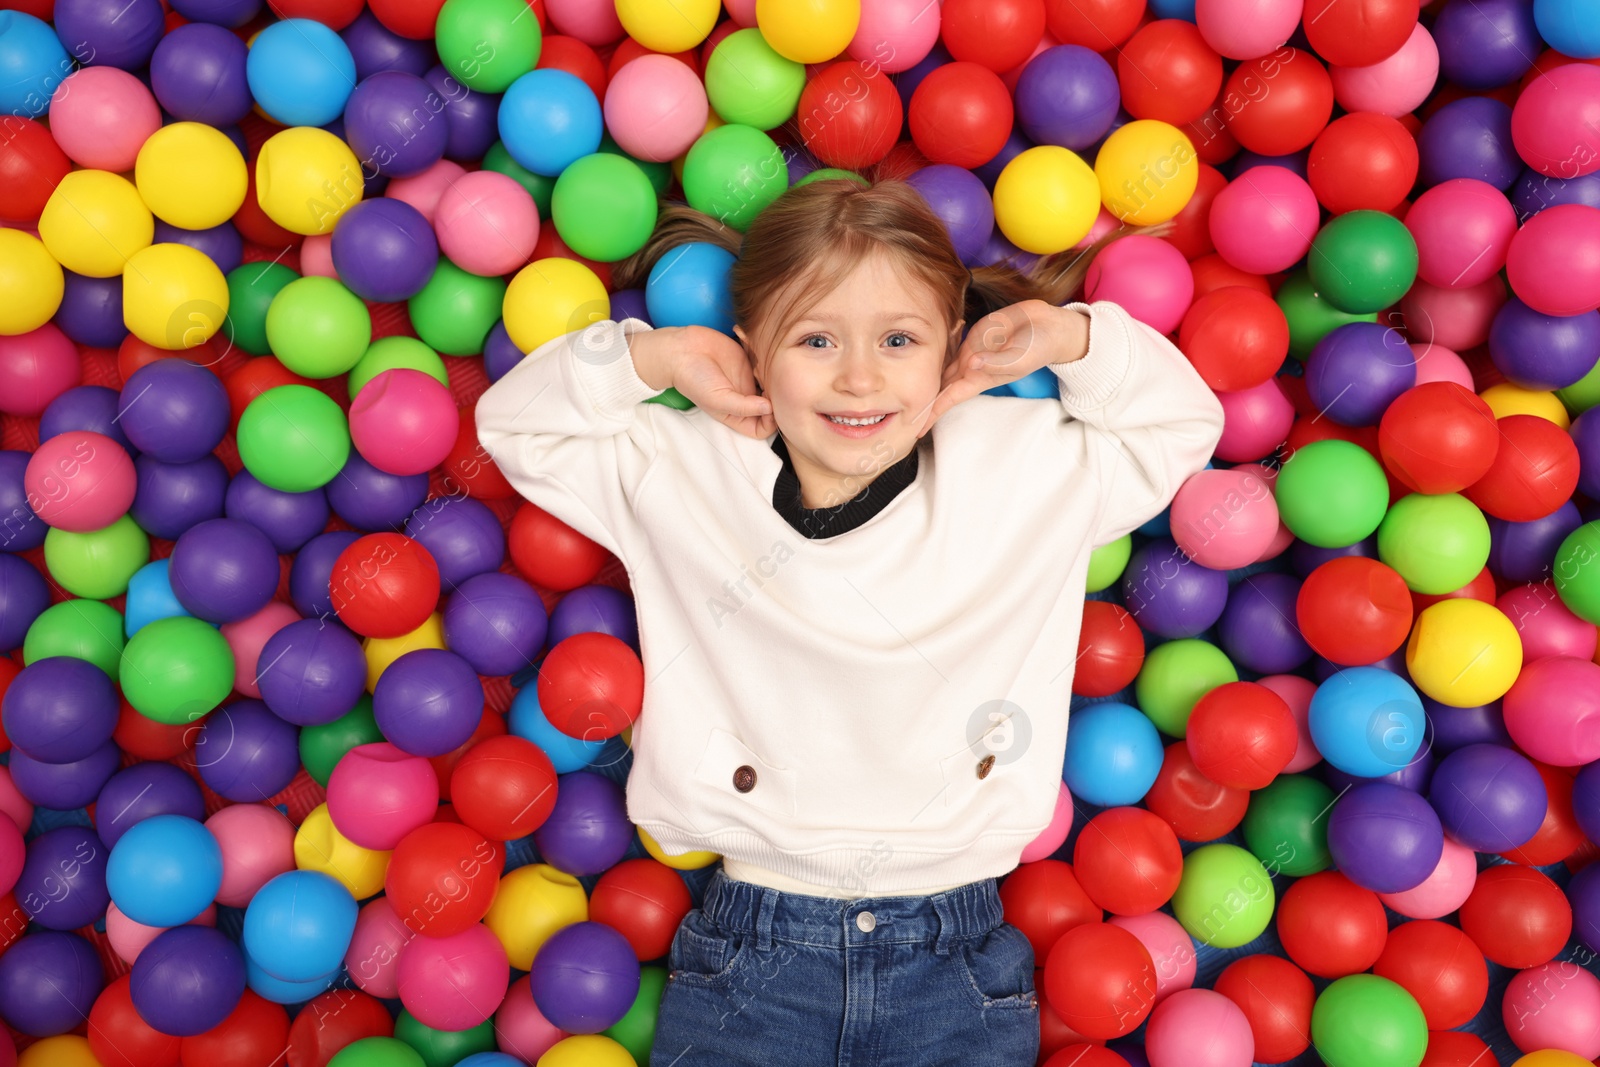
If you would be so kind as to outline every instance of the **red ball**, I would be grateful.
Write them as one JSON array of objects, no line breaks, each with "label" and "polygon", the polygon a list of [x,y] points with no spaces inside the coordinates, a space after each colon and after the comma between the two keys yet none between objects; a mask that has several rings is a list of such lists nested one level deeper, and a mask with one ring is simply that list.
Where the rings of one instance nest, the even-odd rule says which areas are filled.
[{"label": "red ball", "polygon": [[594,261],[578,255],[561,239],[554,225],[540,227],[533,251],[530,256],[530,262],[546,258],[566,258],[582,264],[596,274],[608,290],[612,288],[611,277],[611,264]]},{"label": "red ball", "polygon": [[549,757],[540,747],[520,736],[506,735],[488,738],[472,746],[458,761],[451,774],[449,796],[462,822],[491,840],[508,841],[528,836],[548,819],[557,798],[557,776]]},{"label": "red ball", "polygon": [[474,499],[490,501],[512,499],[518,495],[478,438],[473,407],[460,407],[458,411],[459,425],[456,441],[440,466],[445,477],[444,495],[458,495],[463,492]]},{"label": "red ball", "polygon": [[368,637],[389,638],[402,636],[418,628],[437,607],[440,593],[439,569],[430,552],[416,541],[401,534],[384,532],[365,535],[348,545],[336,559],[330,575],[331,603],[340,620],[355,633]]},{"label": "red ball", "polygon": [[589,583],[597,576],[610,554],[607,550],[558,519],[529,502],[524,502],[515,514],[507,531],[508,552],[517,571],[535,585],[555,591],[567,591]]},{"label": "red ball", "polygon": [[[249,359],[222,379],[229,396],[232,424],[235,430],[239,419],[249,403],[268,390],[284,385],[295,384],[315,387],[316,383],[289,370],[273,356],[257,356]],[[123,343],[123,351],[127,350],[131,341],[138,341],[131,333]],[[132,373],[124,368],[124,381]]]},{"label": "red ball", "polygon": [[1205,381],[1216,391],[1237,391],[1260,385],[1276,374],[1288,353],[1290,337],[1287,320],[1281,308],[1269,295],[1245,286],[1229,286],[1206,293],[1194,301],[1184,316],[1179,333],[1179,347]]},{"label": "red ball", "polygon": [[290,1029],[287,1067],[326,1067],[331,1058],[350,1043],[369,1037],[387,1037],[393,1035],[393,1019],[381,1001],[365,993],[347,988],[334,988],[314,998],[298,1012]]},{"label": "red ball", "polygon": [[505,736],[509,733],[504,716],[486,706],[472,735],[457,748],[441,755],[428,758],[433,767],[440,787],[440,798],[442,802],[452,801],[451,788],[455,768],[469,751],[479,744],[492,738]]},{"label": "red ball", "polygon": [[640,961],[653,960],[666,955],[681,922],[694,905],[683,877],[678,872],[650,857],[623,860],[600,876],[590,897],[588,919],[614,927],[626,938]]},{"label": "red ball", "polygon": [[1473,891],[1458,912],[1461,928],[1491,962],[1517,969],[1536,967],[1552,960],[1564,947],[1572,931],[1572,910],[1563,892],[1549,877],[1531,868],[1510,864],[1488,867],[1479,873]]},{"label": "red ball", "polygon": [[106,986],[95,1001],[88,1018],[87,1036],[91,1052],[102,1067],[175,1067],[184,1039],[155,1031],[135,1010],[131,997],[131,976],[123,975]]},{"label": "red ball", "polygon": [[1491,516],[1512,522],[1525,522],[1547,517],[1572,497],[1578,483],[1580,456],[1571,435],[1548,420],[1534,415],[1514,414],[1496,420],[1502,443],[1486,475],[1462,491],[1463,495]]},{"label": "red ball", "polygon": [[9,116],[7,124],[7,137],[0,141],[0,221],[28,225],[37,222],[46,203],[61,180],[71,170],[71,164],[47,128],[36,121],[18,116]]},{"label": "red ball", "polygon": [[1296,603],[1296,618],[1303,637],[1319,655],[1337,664],[1351,666],[1372,664],[1394,652],[1407,640],[1413,620],[1410,593],[1403,578],[1391,568],[1371,558],[1351,556],[1332,559],[1315,568],[1302,584]]},{"label": "red ball", "polygon": [[1052,946],[1068,930],[1089,923],[1101,923],[1104,917],[1102,910],[1092,901],[1079,882],[1071,865],[1059,860],[1046,859],[1021,864],[1005,877],[999,887],[1005,920],[1022,931],[1032,945],[1036,961],[1046,959]]},{"label": "red ball", "polygon": [[1288,155],[1309,146],[1327,125],[1334,103],[1333,85],[1326,69],[1310,53],[1287,48],[1240,64],[1229,77],[1224,88],[1224,99],[1238,99],[1244,103],[1228,118],[1228,129],[1248,151],[1270,156]]},{"label": "red ball", "polygon": [[891,79],[874,65],[850,60],[832,63],[807,81],[798,105],[800,131],[807,147],[827,166],[859,170],[880,162],[898,139],[904,122],[902,101]]},{"label": "red ball", "polygon": [[169,760],[185,752],[197,742],[201,725],[194,723],[165,724],[157,722],[138,712],[124,698],[121,703],[118,722],[112,736],[118,747],[138,760],[158,761]]},{"label": "red ball", "polygon": [[629,645],[612,635],[596,632],[584,632],[568,637],[553,647],[541,665],[537,686],[540,705],[552,726],[570,736],[585,740],[602,740],[618,735],[638,718],[642,707],[644,678],[641,660]]},{"label": "red ball", "polygon": [[1376,893],[1358,886],[1338,872],[1326,871],[1297,880],[1284,894],[1279,903],[1276,920],[1279,936],[1289,958],[1310,974],[1325,978],[1337,978],[1366,971],[1380,958],[1388,933],[1386,913]]},{"label": "red ball", "polygon": [[1360,208],[1387,212],[1399,207],[1414,186],[1419,168],[1419,151],[1414,137],[1398,119],[1377,113],[1357,112],[1336,118],[1314,139],[1308,159],[1307,178],[1319,203],[1336,215]]},{"label": "red ball", "polygon": [[1225,968],[1214,983],[1213,990],[1233,1001],[1246,1016],[1254,1036],[1256,1061],[1275,1064],[1293,1060],[1308,1049],[1315,992],[1311,979],[1298,967],[1282,957],[1258,954],[1238,959]]},{"label": "red ball", "polygon": [[1171,221],[1172,229],[1164,238],[1180,251],[1185,258],[1192,261],[1216,251],[1209,230],[1209,215],[1211,204],[1215,197],[1227,184],[1227,179],[1210,163],[1200,162],[1196,190],[1180,212]]},{"label": "red ball", "polygon": [[408,833],[393,850],[385,879],[385,891],[395,912],[410,930],[431,937],[446,937],[460,933],[482,920],[494,900],[502,871],[496,850],[482,834],[458,822],[433,822]]},{"label": "red ball", "polygon": [[1419,5],[1413,0],[1338,0],[1320,6],[1314,17],[1308,17],[1303,24],[1307,40],[1319,56],[1330,65],[1350,67],[1369,66],[1391,56],[1405,44],[1417,23]]},{"label": "red ball", "polygon": [[1151,954],[1131,932],[1105,923],[1079,925],[1063,934],[1049,951],[1044,970],[1048,1006],[1071,1028],[1091,1040],[1105,1041],[1130,1033],[1142,1023],[1154,1006],[1156,976]]},{"label": "red ball", "polygon": [[1215,101],[1223,82],[1222,57],[1208,46],[1194,24],[1180,19],[1163,19],[1149,23],[1137,31],[1117,55],[1117,70],[1124,108],[1136,118],[1161,120],[1177,126],[1198,120]]},{"label": "red ball", "polygon": [[1073,853],[1073,866],[1080,885],[1096,905],[1116,915],[1141,915],[1155,910],[1170,901],[1182,877],[1183,853],[1177,837],[1169,824],[1152,812],[1133,806],[1108,809],[1090,820],[1079,833]]},{"label": "red ball", "polygon": [[1294,756],[1298,742],[1298,728],[1288,704],[1272,690],[1253,682],[1234,682],[1215,687],[1196,703],[1188,720],[1186,742],[1197,770],[1208,778],[1226,787],[1248,790],[1263,788],[1272,782]]},{"label": "red ball", "polygon": [[244,201],[231,220],[247,242],[275,250],[297,247],[304,241],[304,236],[292,232],[280,226],[268,217],[259,202],[255,175],[257,155],[252,152],[246,169],[247,189]]},{"label": "red ball", "polygon": [[1487,999],[1489,977],[1484,955],[1465,933],[1455,926],[1433,920],[1415,920],[1401,924],[1389,932],[1387,943],[1372,972],[1399,984],[1418,1001],[1430,1029],[1448,1030],[1465,1024],[1475,1017]]},{"label": "red ball", "polygon": [[373,0],[368,5],[374,15],[382,25],[400,36],[415,40],[425,40],[433,37],[439,12],[443,5],[443,0]]},{"label": "red ball", "polygon": [[1500,855],[1511,862],[1531,867],[1547,866],[1565,860],[1584,844],[1586,838],[1575,817],[1572,801],[1574,779],[1566,770],[1534,762],[1544,782],[1548,801],[1544,820],[1533,838],[1524,844]]},{"label": "red ball", "polygon": [[[646,47],[628,36],[618,43],[605,65],[607,79],[614,77],[621,67],[635,59],[648,55],[667,55],[685,64],[699,77],[704,77],[698,50],[692,49],[675,53],[660,53]],[[725,19],[700,47],[714,50],[715,44],[738,28],[737,24]],[[545,37],[544,43],[547,48],[551,38]],[[711,38],[718,38],[715,43]]]},{"label": "red ball", "polygon": [[940,12],[941,36],[946,48],[955,60],[980,64],[997,73],[1007,72],[1028,60],[1043,37],[1046,26],[1046,9],[1044,0],[944,0]]},{"label": "red ball", "polygon": [[980,64],[954,61],[934,68],[914,90],[909,107],[909,127],[915,146],[931,161],[972,169],[993,159],[1004,148],[1014,117],[1012,99],[999,75]]},{"label": "red ball", "polygon": [[1413,387],[1400,394],[1386,409],[1379,424],[1379,445],[1383,465],[1411,491],[1427,494],[1458,493],[1487,475],[1501,446],[1493,410],[1479,397],[1456,382],[1434,381]]},{"label": "red ball", "polygon": [[1494,577],[1486,565],[1473,579],[1459,589],[1443,594],[1423,594],[1413,591],[1411,595],[1413,606],[1413,616],[1418,615],[1429,606],[1447,599],[1471,598],[1493,605],[1496,601],[1496,585]]},{"label": "red ball", "polygon": [[[594,92],[597,100],[603,101],[609,79],[621,65],[613,56],[613,65],[609,70],[592,47],[577,38],[563,35],[543,36],[537,68],[563,70],[579,78]],[[634,44],[629,38],[623,44]],[[623,46],[619,46],[616,53],[621,53]],[[636,53],[628,58],[638,58]]]},{"label": "red ball", "polygon": [[1074,1044],[1059,1049],[1043,1062],[1042,1067],[1128,1067],[1128,1060],[1102,1046],[1087,1044]]},{"label": "red ball", "polygon": [[1195,280],[1195,301],[1210,293],[1227,287],[1240,286],[1252,289],[1270,298],[1273,294],[1271,285],[1264,276],[1251,274],[1229,264],[1213,251],[1194,260],[1189,264]]},{"label": "red ball", "polygon": [[1143,664],[1145,651],[1143,635],[1132,615],[1119,605],[1102,601],[1085,601],[1072,692],[1081,696],[1108,696],[1131,685]]},{"label": "red ball", "polygon": [[1195,765],[1186,742],[1179,741],[1167,746],[1162,765],[1155,782],[1144,799],[1146,806],[1170,825],[1181,839],[1193,842],[1209,842],[1230,833],[1242,821],[1249,804],[1249,791],[1221,785],[1206,777]]},{"label": "red ball", "polygon": [[223,1022],[203,1034],[182,1038],[180,1067],[273,1067],[281,1061],[289,1041],[290,1021],[286,1009],[281,1005],[267,1000],[247,988],[239,1003]]},{"label": "red ball", "polygon": [[1076,44],[1098,52],[1109,51],[1123,44],[1139,26],[1146,9],[1145,0],[1046,0],[1046,26],[1050,34],[1063,44]]},{"label": "red ball", "polygon": [[1426,1053],[1419,1067],[1495,1067],[1499,1062],[1483,1039],[1474,1034],[1464,1031],[1430,1031]]},{"label": "red ball", "polygon": [[356,19],[362,9],[362,0],[272,0],[271,11],[278,19],[305,18],[320,22],[335,30],[343,29]]}]

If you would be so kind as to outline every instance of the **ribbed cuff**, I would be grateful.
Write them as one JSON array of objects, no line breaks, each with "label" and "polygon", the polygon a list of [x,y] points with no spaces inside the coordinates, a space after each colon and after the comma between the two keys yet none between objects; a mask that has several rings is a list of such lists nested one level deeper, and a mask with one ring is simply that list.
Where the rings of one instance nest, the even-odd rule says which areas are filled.
[{"label": "ribbed cuff", "polygon": [[1131,339],[1126,326],[1108,306],[1074,302],[1063,306],[1087,314],[1090,318],[1088,351],[1084,357],[1073,362],[1048,365],[1062,383],[1062,403],[1070,410],[1088,411],[1102,406],[1110,400],[1127,377],[1130,364]]},{"label": "ribbed cuff", "polygon": [[652,387],[639,377],[627,343],[632,334],[651,327],[641,320],[629,318],[620,323],[610,320],[595,323],[571,335],[571,349],[575,357],[572,363],[579,381],[598,412],[611,418],[627,419],[633,406],[662,392]]}]

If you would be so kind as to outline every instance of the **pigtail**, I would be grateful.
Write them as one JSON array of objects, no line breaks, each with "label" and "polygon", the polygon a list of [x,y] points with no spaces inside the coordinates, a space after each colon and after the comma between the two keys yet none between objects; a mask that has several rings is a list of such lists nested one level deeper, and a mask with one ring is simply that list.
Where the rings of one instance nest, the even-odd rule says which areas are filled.
[{"label": "pigtail", "polygon": [[709,215],[682,203],[662,201],[654,230],[644,245],[636,252],[611,266],[614,288],[642,288],[656,262],[675,246],[692,242],[704,242],[714,244],[738,256],[741,250],[742,234]]},{"label": "pigtail", "polygon": [[1058,306],[1080,299],[1087,274],[1096,256],[1108,246],[1121,238],[1136,234],[1159,237],[1172,231],[1170,222],[1141,227],[1121,226],[1102,237],[1086,248],[1075,248],[1042,257],[1025,273],[1006,262],[973,268],[966,295],[965,318],[969,326],[986,315],[1027,299],[1039,299]]}]

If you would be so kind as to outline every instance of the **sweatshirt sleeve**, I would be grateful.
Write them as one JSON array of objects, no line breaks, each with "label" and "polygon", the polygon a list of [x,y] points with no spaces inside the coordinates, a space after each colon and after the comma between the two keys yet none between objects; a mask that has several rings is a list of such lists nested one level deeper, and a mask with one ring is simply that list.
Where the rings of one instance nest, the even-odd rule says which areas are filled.
[{"label": "sweatshirt sleeve", "polygon": [[625,549],[640,528],[632,500],[656,457],[655,419],[667,409],[641,403],[659,392],[639,378],[627,345],[632,334],[651,328],[639,319],[604,321],[548,341],[532,351],[483,394],[474,410],[479,441],[512,485],[525,498],[626,561]]},{"label": "sweatshirt sleeve", "polygon": [[1101,514],[1094,544],[1101,545],[1122,537],[1164,510],[1182,483],[1208,463],[1224,428],[1221,402],[1173,343],[1111,301],[1065,305],[1090,316],[1089,347],[1086,356],[1073,362],[1049,365],[1060,381],[1062,406],[1083,425],[1087,458],[1102,489]]}]

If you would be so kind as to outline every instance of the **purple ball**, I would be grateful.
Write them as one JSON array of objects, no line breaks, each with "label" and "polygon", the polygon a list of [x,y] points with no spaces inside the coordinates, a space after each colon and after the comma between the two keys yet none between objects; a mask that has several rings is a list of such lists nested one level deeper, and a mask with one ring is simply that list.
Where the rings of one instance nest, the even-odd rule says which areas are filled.
[{"label": "purple ball", "polygon": [[171,7],[185,18],[193,22],[209,23],[231,28],[242,27],[255,18],[261,7],[261,0],[174,0]]},{"label": "purple ball", "polygon": [[545,643],[549,620],[539,595],[524,579],[497,571],[470,577],[450,596],[443,613],[443,628],[447,645],[469,663],[478,674],[491,677],[514,674],[532,665]]},{"label": "purple ball", "polygon": [[70,55],[83,66],[104,65],[136,72],[147,65],[165,30],[165,16],[160,0],[57,0],[53,15],[56,33]]},{"label": "purple ball", "polygon": [[104,386],[82,385],[65,391],[55,398],[40,416],[39,427],[39,439],[41,443],[62,433],[76,430],[96,432],[111,438],[133,455],[137,452],[128,441],[116,419],[120,401],[118,391]]},{"label": "purple ball", "polygon": [[213,371],[183,358],[165,358],[140,368],[127,380],[120,394],[119,421],[132,444],[153,458],[171,463],[190,462],[210,454],[222,441],[231,423],[231,406],[226,389]]},{"label": "purple ball", "polygon": [[1232,161],[1229,174],[1230,179],[1235,179],[1248,170],[1260,166],[1276,166],[1286,168],[1304,179],[1308,172],[1309,149],[1282,156],[1268,156],[1242,150]]},{"label": "purple ball", "polygon": [[265,533],[279,554],[289,554],[297,551],[324,529],[332,512],[322,488],[301,492],[284,492],[265,485],[244,469],[229,481],[224,500],[226,517],[245,521]]},{"label": "purple ball", "polygon": [[821,168],[821,163],[810,152],[799,146],[785,145],[779,147],[785,159],[788,183],[792,187],[807,175]]},{"label": "purple ball", "polygon": [[359,539],[360,534],[350,531],[335,531],[313,537],[297,554],[291,568],[289,581],[291,601],[299,614],[307,621],[332,620],[336,618],[331,602],[330,583],[333,566],[339,554],[350,544]]},{"label": "purple ball", "polygon": [[1545,391],[1567,387],[1577,382],[1592,369],[1600,355],[1600,310],[1572,316],[1549,316],[1536,311],[1513,295],[1497,312],[1491,326],[1488,342],[1491,359],[1498,370],[1515,384],[1531,390]]},{"label": "purple ball", "polygon": [[[1594,415],[1590,408],[1571,423],[1570,433],[1579,453],[1580,463],[1579,492],[1592,498],[1600,496],[1600,462],[1600,415]],[[1569,500],[1565,506],[1572,506]]]},{"label": "purple ball", "polygon": [[135,499],[129,513],[138,525],[153,536],[175,541],[196,524],[223,517],[229,480],[226,467],[217,456],[210,454],[189,462],[167,463],[142,454],[135,461],[137,483]]},{"label": "purple ball", "polygon": [[353,448],[341,473],[324,487],[334,512],[356,529],[366,532],[399,530],[414,510],[427,499],[428,474],[396,475],[377,470]]},{"label": "purple ball", "polygon": [[1134,552],[1121,579],[1120,588],[1124,605],[1142,627],[1160,636],[1172,639],[1195,637],[1217,622],[1225,608],[1228,595],[1227,573],[1197,564],[1177,548],[1172,538],[1155,538]]},{"label": "purple ball", "polygon": [[277,553],[269,538],[252,524],[234,518],[210,519],[191,528],[178,539],[170,558],[169,580],[176,598],[190,614],[210,622],[225,623],[248,618],[273,599],[281,576]]},{"label": "purple ball", "polygon": [[1321,765],[1323,780],[1337,792],[1374,782],[1386,783],[1419,795],[1426,794],[1435,766],[1431,738],[1425,734],[1420,748],[1407,764],[1388,774],[1373,779],[1348,774],[1327,763]]},{"label": "purple ball", "polygon": [[1514,82],[1527,72],[1544,46],[1535,24],[1533,5],[1523,0],[1450,0],[1436,16],[1431,31],[1439,52],[1440,74],[1444,79],[1470,89],[1492,89]]},{"label": "purple ball", "polygon": [[428,757],[443,755],[466,743],[482,719],[485,698],[476,670],[462,657],[446,650],[424,648],[411,651],[397,658],[380,675],[372,696],[374,718],[385,739],[409,754]]},{"label": "purple ball", "polygon": [[[502,319],[492,327],[485,341],[483,355],[485,372],[490,382],[496,382],[520,362],[524,354],[510,340]],[[618,309],[617,296],[622,292],[633,293],[641,290],[624,290],[612,295],[612,314],[615,321],[620,321],[628,316],[624,309]]]},{"label": "purple ball", "polygon": [[343,136],[362,163],[363,170],[391,177],[407,177],[421,172],[444,156],[448,133],[442,96],[420,77],[399,71],[382,71],[361,80],[350,95],[343,116]]},{"label": "purple ball", "polygon": [[926,57],[915,65],[892,76],[904,109],[909,110],[911,99],[916,89],[932,71],[945,64],[952,62],[953,58],[942,42],[936,42]]},{"label": "purple ball", "polygon": [[122,835],[136,823],[157,815],[179,815],[198,821],[206,819],[204,799],[199,786],[191,775],[171,763],[155,761],[136,763],[116,773],[101,790],[96,801],[96,830],[107,849],[113,848]]},{"label": "purple ball", "polygon": [[161,106],[177,119],[198,122],[217,127],[238,123],[250,112],[253,101],[246,79],[247,46],[240,37],[225,27],[204,22],[192,22],[170,31],[156,48],[150,67],[151,88]]},{"label": "purple ball", "polygon": [[538,951],[529,978],[529,990],[537,1007],[550,1023],[571,1034],[593,1034],[612,1026],[630,1010],[640,990],[640,963],[627,938],[614,927],[595,921],[578,921],[564,926],[549,936]]},{"label": "purple ball", "polygon": [[505,531],[496,515],[482,502],[463,496],[444,496],[430,499],[414,511],[405,524],[404,533],[431,552],[437,564],[443,589],[448,592],[475,575],[496,571],[505,560],[506,548]]},{"label": "purple ball", "polygon": [[270,636],[261,653],[257,682],[264,702],[273,714],[286,722],[302,726],[322,725],[336,720],[352,709],[365,691],[367,665],[359,639],[330,618],[308,618],[289,624]]},{"label": "purple ball", "polygon": [[28,630],[40,614],[50,606],[50,592],[48,584],[38,569],[26,560],[8,552],[0,552],[0,654],[22,647]]},{"label": "purple ball", "polygon": [[1548,516],[1527,522],[1511,522],[1490,517],[1491,549],[1488,565],[1493,573],[1510,582],[1521,583],[1539,581],[1548,575],[1555,554],[1563,540],[1582,524],[1582,518],[1576,506],[1569,499]]},{"label": "purple ball", "polygon": [[205,719],[196,742],[196,762],[202,780],[218,795],[235,802],[256,802],[268,799],[286,788],[299,770],[298,728],[273,714],[261,700],[245,699],[218,709]]},{"label": "purple ball", "polygon": [[244,246],[243,238],[231,222],[227,221],[204,230],[191,230],[179,228],[156,219],[153,242],[183,244],[202,252],[225,274],[241,266]]},{"label": "purple ball", "polygon": [[73,825],[46,831],[29,843],[22,871],[13,891],[17,901],[35,923],[52,930],[68,931],[95,923],[104,913],[111,900],[105,879],[109,849],[90,828]]},{"label": "purple ball", "polygon": [[1033,142],[1081,151],[1096,143],[1109,132],[1120,104],[1120,91],[1116,73],[1099,54],[1081,45],[1065,44],[1048,48],[1028,61],[1017,81],[1015,94],[1017,122]]},{"label": "purple ball", "polygon": [[1574,178],[1566,179],[1546,175],[1527,167],[1516,184],[1512,199],[1520,222],[1526,222],[1528,218],[1549,207],[1570,204],[1600,208],[1600,171]]},{"label": "purple ball", "polygon": [[[1009,162],[1024,151],[1035,146],[1022,131],[1014,127],[1010,133],[1004,146],[994,157],[972,171],[984,184],[991,192],[1000,173]],[[999,234],[998,228],[994,233]]]},{"label": "purple ball", "polygon": [[1296,539],[1290,548],[1289,559],[1296,573],[1303,579],[1307,577],[1318,567],[1332,559],[1353,556],[1377,559],[1376,537],[1373,536],[1351,545],[1332,548],[1324,548]]},{"label": "purple ball", "polygon": [[1396,893],[1415,888],[1428,878],[1441,860],[1444,840],[1439,817],[1421,795],[1388,783],[1378,782],[1356,786],[1344,793],[1336,802],[1328,819],[1328,847],[1336,867],[1355,884],[1377,893]]},{"label": "purple ball", "polygon": [[1232,661],[1248,670],[1264,675],[1285,673],[1295,670],[1311,658],[1312,650],[1301,634],[1296,621],[1296,604],[1301,582],[1289,574],[1259,573],[1245,578],[1232,587],[1219,623],[1220,643]]},{"label": "purple ball", "polygon": [[1134,1039],[1125,1038],[1109,1043],[1106,1047],[1124,1058],[1127,1062],[1129,1067],[1150,1067],[1148,1059],[1144,1056],[1144,1047],[1142,1043]]},{"label": "purple ball", "polygon": [[1487,705],[1464,708],[1449,707],[1422,696],[1423,704],[1431,731],[1432,751],[1439,757],[1472,744],[1489,743],[1511,747],[1513,743],[1505,726],[1500,703],[1496,701]]},{"label": "purple ball", "polygon": [[96,951],[84,938],[72,933],[44,931],[27,935],[0,956],[0,1015],[14,1030],[39,1038],[68,1033],[84,1022],[104,985],[104,972]]},{"label": "purple ball", "polygon": [[[1410,682],[1410,676],[1405,661],[1405,646],[1403,645],[1392,653],[1368,665],[1375,668],[1388,671]],[[1314,680],[1320,684],[1347,669],[1346,665],[1336,664],[1320,656],[1315,656],[1312,662]]]},{"label": "purple ball", "polygon": [[53,320],[71,340],[79,344],[100,348],[116,348],[129,333],[123,318],[121,277],[91,278],[63,270],[64,287],[62,300]]},{"label": "purple ball", "polygon": [[1564,890],[1573,909],[1573,934],[1592,951],[1600,950],[1600,864],[1591,863],[1576,872]]},{"label": "purple ball", "polygon": [[[610,301],[611,314],[613,321],[620,322],[627,318],[635,318],[647,323],[651,323],[646,302],[645,290],[641,288],[619,289],[611,294]],[[496,327],[503,329],[503,319]],[[522,358],[520,351],[516,359]],[[486,347],[485,358],[489,354]]]},{"label": "purple ball", "polygon": [[610,635],[638,649],[639,637],[636,609],[633,599],[627,593],[608,585],[594,584],[575,589],[563,595],[551,613],[547,644],[551,647],[578,633],[597,632]]},{"label": "purple ball", "polygon": [[4,449],[0,454],[0,551],[11,553],[23,552],[42,546],[49,528],[42,520],[38,519],[28,502],[24,478],[31,452]]},{"label": "purple ball", "polygon": [[599,874],[619,862],[633,840],[633,828],[626,815],[624,789],[608,778],[589,771],[575,771],[559,776],[556,801],[549,817],[533,834],[534,843],[543,861],[573,876]]},{"label": "purple ball", "polygon": [[1572,804],[1576,820],[1586,836],[1592,841],[1600,840],[1600,761],[1584,766],[1575,777],[1572,798]]},{"label": "purple ball", "polygon": [[484,94],[470,89],[453,77],[441,65],[431,68],[424,76],[425,80],[443,102],[447,133],[444,155],[452,160],[465,161],[479,160],[498,139],[499,94]]},{"label": "purple ball", "polygon": [[1025,273],[1031,270],[1041,257],[1018,248],[1007,239],[997,227],[985,247],[982,257],[986,265],[1006,265]]},{"label": "purple ball", "polygon": [[194,1036],[218,1026],[237,1006],[246,988],[245,959],[239,946],[224,933],[211,927],[188,925],[165,929],[142,951],[132,967],[130,992],[134,1007],[142,1019],[159,1032],[176,1036]]},{"label": "purple ball", "polygon": [[935,164],[916,171],[906,181],[922,195],[944,224],[952,242],[962,261],[970,267],[980,265],[988,241],[995,229],[993,203],[982,181],[968,170],[947,164]]},{"label": "purple ball", "polygon": [[52,656],[31,662],[14,677],[4,695],[0,717],[12,746],[38,761],[61,764],[82,760],[110,740],[120,714],[120,701],[114,683],[100,667],[76,656]]},{"label": "purple ball", "polygon": [[386,27],[364,6],[356,19],[339,32],[354,60],[358,82],[382,71],[398,71],[420,77],[438,61],[432,40],[413,40],[401,37]]},{"label": "purple ball", "polygon": [[95,799],[108,780],[121,767],[121,752],[113,741],[107,741],[87,757],[73,763],[55,764],[35,761],[19,750],[13,749],[10,755],[9,766],[13,782],[21,794],[36,806],[58,811],[70,811],[84,807]]},{"label": "purple ball", "polygon": [[1532,762],[1510,748],[1491,744],[1472,744],[1450,753],[1436,767],[1429,797],[1446,831],[1454,838],[1477,851],[1496,853],[1508,851],[1527,843],[1539,829],[1546,813],[1548,800],[1543,781]]},{"label": "purple ball", "polygon": [[1415,358],[1404,338],[1394,330],[1376,323],[1354,322],[1333,329],[1314,348],[1305,366],[1305,380],[1311,400],[1325,416],[1340,424],[1353,427],[1375,426],[1393,400],[1416,383]]},{"label": "purple ball", "polygon": [[1511,108],[1488,96],[1469,96],[1444,105],[1425,122],[1418,135],[1420,185],[1429,187],[1454,178],[1475,178],[1502,190],[1510,188],[1523,170],[1522,162],[1515,151],[1511,135]]},{"label": "purple ball", "polygon": [[381,197],[365,200],[352,207],[336,222],[331,241],[331,255],[340,279],[362,299],[379,302],[398,302],[410,299],[424,288],[436,268],[439,254],[435,233],[425,217],[414,206],[396,199]]}]

